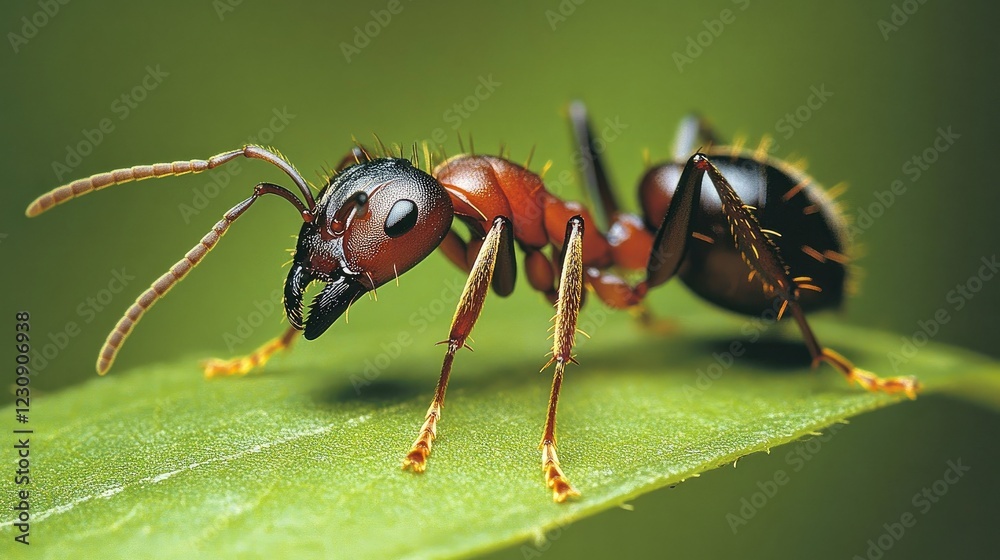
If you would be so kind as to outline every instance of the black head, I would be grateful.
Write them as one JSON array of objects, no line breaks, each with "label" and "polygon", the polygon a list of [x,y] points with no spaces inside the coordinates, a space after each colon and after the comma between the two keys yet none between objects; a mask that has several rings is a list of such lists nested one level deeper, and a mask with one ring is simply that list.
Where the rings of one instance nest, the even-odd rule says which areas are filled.
[{"label": "black head", "polygon": [[[354,165],[335,175],[318,195],[312,221],[302,224],[293,263],[284,287],[284,304],[289,322],[296,328],[305,328],[305,339],[316,339],[343,314],[351,304],[362,295],[406,272],[436,249],[450,228],[454,212],[450,198],[445,189],[430,175],[413,166],[407,159],[379,158]],[[327,283],[312,302],[307,320],[303,323],[303,292],[313,280]]]}]

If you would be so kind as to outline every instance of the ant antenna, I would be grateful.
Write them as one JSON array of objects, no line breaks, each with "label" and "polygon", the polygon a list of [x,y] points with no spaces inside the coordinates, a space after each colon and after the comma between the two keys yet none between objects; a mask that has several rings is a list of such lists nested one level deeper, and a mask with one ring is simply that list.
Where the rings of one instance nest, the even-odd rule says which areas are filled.
[{"label": "ant antenna", "polygon": [[278,155],[258,146],[245,146],[245,148],[222,153],[205,160],[193,160],[135,166],[94,175],[57,188],[39,197],[29,205],[25,213],[29,217],[34,217],[68,200],[114,185],[146,179],[202,172],[219,166],[240,156],[265,160],[283,170],[296,183],[309,205],[304,204],[293,192],[272,183],[259,183],[255,187],[252,195],[229,210],[195,246],[135,300],[108,336],[100,352],[96,366],[99,374],[103,375],[108,371],[125,340],[145,313],[177,283],[185,277],[215,246],[233,223],[260,197],[266,194],[278,195],[292,204],[305,222],[312,222],[315,201],[307,183],[291,164]]},{"label": "ant antenna", "polygon": [[[248,145],[242,148],[218,154],[206,160],[193,160],[135,166],[93,175],[54,189],[40,196],[30,204],[25,213],[29,217],[34,217],[52,208],[69,200],[110,186],[153,178],[183,175],[189,173],[200,173],[222,165],[240,156],[267,161],[287,174],[299,189],[305,201],[305,207],[310,211],[302,214],[305,221],[312,221],[311,211],[315,208],[315,200],[307,182],[291,164],[282,157],[260,146]],[[301,202],[296,206],[302,206]]]}]

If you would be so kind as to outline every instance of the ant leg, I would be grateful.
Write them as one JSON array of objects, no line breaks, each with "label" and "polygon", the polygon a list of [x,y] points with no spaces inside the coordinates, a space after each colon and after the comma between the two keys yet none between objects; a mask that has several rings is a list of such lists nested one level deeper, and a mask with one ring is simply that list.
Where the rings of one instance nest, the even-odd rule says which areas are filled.
[{"label": "ant leg", "polygon": [[891,393],[902,393],[914,400],[921,387],[920,382],[913,376],[905,376],[882,378],[871,372],[858,368],[843,356],[831,349],[821,346],[812,331],[798,302],[786,300],[801,331],[811,354],[813,367],[824,361],[828,363],[846,376],[849,382],[856,382],[868,391]]},{"label": "ant leg", "polygon": [[364,146],[357,144],[346,154],[342,158],[335,169],[339,172],[353,165],[372,160],[369,153]]},{"label": "ant leg", "polygon": [[687,158],[697,149],[695,145],[698,141],[713,145],[721,144],[718,137],[705,119],[697,114],[690,114],[683,119],[679,125],[675,135],[674,148],[674,161],[679,162],[683,161]]},{"label": "ant leg", "polygon": [[177,283],[183,279],[216,245],[234,222],[260,197],[266,194],[276,194],[294,203],[299,201],[292,192],[277,185],[266,183],[259,183],[255,187],[252,195],[229,210],[198,243],[179,261],[153,283],[147,290],[143,292],[129,308],[108,336],[100,352],[97,363],[97,372],[103,376],[111,366],[118,352],[128,336],[145,313]]},{"label": "ant leg", "polygon": [[[467,244],[454,230],[449,230],[438,248],[447,258],[461,270],[470,273],[481,248],[482,241],[477,239]],[[492,284],[495,293],[501,297],[508,297],[514,289],[516,278],[516,263],[513,243],[507,243],[501,252],[497,256],[493,271]]]},{"label": "ant leg", "polygon": [[201,363],[206,378],[220,377],[234,375],[245,375],[253,369],[259,367],[263,367],[273,355],[279,351],[289,349],[301,331],[293,327],[288,327],[281,336],[274,338],[247,355],[226,360],[212,358]]},{"label": "ant leg", "polygon": [[691,238],[690,234],[692,218],[699,207],[702,183],[705,172],[698,164],[703,160],[707,163],[707,158],[699,153],[690,158],[684,167],[666,214],[656,233],[647,266],[647,279],[639,286],[643,292],[666,282],[674,276],[681,265]]},{"label": "ant leg", "polygon": [[528,247],[525,251],[524,261],[525,265],[525,274],[529,283],[536,291],[540,292],[554,305],[559,295],[555,287],[555,268],[551,260],[540,250]]},{"label": "ant leg", "polygon": [[567,498],[579,496],[579,492],[572,486],[562,471],[556,451],[556,411],[566,363],[577,363],[572,354],[572,349],[575,343],[576,327],[582,300],[583,273],[582,244],[584,225],[583,219],[579,216],[575,216],[568,221],[564,245],[565,251],[560,278],[554,329],[552,357],[542,370],[554,363],[555,369],[543,434],[539,447],[542,451],[542,467],[546,484],[553,492],[554,502],[564,502]]},{"label": "ant leg", "polygon": [[506,298],[513,292],[516,282],[516,274],[517,268],[513,232],[512,227],[505,230],[509,233],[502,239],[497,251],[492,273],[491,286],[494,292],[500,297]]},{"label": "ant leg", "polygon": [[585,269],[587,283],[593,290],[599,299],[611,308],[627,310],[642,328],[658,335],[664,336],[676,333],[678,329],[676,323],[671,320],[656,316],[643,301],[646,293],[645,286],[641,283],[633,288],[626,280],[615,274],[595,268],[590,267]]},{"label": "ant leg", "polygon": [[471,271],[470,264],[467,259],[468,247],[465,241],[453,230],[449,230],[444,238],[438,248],[455,266],[467,273]]},{"label": "ant leg", "polygon": [[[586,107],[581,101],[574,101],[569,108],[569,116],[577,151],[580,157],[581,174],[591,198],[599,203],[599,213],[605,223],[622,235],[627,234],[634,239],[629,246],[622,245],[623,252],[616,254],[616,261],[624,261],[628,256],[643,258],[648,254],[648,235],[638,218],[621,212],[592,132]],[[611,307],[629,310],[643,327],[661,334],[672,333],[677,329],[672,321],[656,318],[646,306],[640,303],[644,294],[640,295],[622,279],[614,275],[592,269],[587,271],[587,275],[601,299]],[[629,268],[635,265],[631,262],[616,262]]]},{"label": "ant leg", "polygon": [[584,272],[587,282],[599,299],[611,308],[618,309],[632,309],[640,305],[645,295],[645,290],[642,284],[635,287],[630,286],[626,280],[614,274],[592,267],[587,267]]},{"label": "ant leg", "polygon": [[452,322],[448,340],[441,342],[448,344],[439,379],[434,396],[418,435],[402,464],[403,469],[411,468],[415,472],[423,472],[436,434],[437,423],[440,418],[448,382],[455,354],[458,349],[466,346],[466,341],[480,314],[494,274],[494,270],[498,260],[502,258],[501,254],[509,251],[513,246],[513,236],[512,225],[509,219],[501,216],[494,219],[491,229],[488,231],[464,288]]},{"label": "ant leg", "polygon": [[913,376],[881,378],[872,373],[858,368],[841,355],[821,345],[812,332],[798,301],[800,289],[821,289],[808,283],[808,279],[795,279],[791,278],[773,243],[762,230],[749,208],[745,205],[719,170],[702,154],[696,154],[690,159],[687,167],[693,166],[699,170],[697,186],[701,185],[701,175],[706,172],[721,198],[723,209],[737,245],[750,268],[761,280],[767,293],[772,294],[783,300],[778,319],[787,307],[791,309],[811,354],[814,367],[824,360],[840,371],[851,381],[856,382],[869,391],[879,391],[889,393],[903,393],[914,399],[921,385]]},{"label": "ant leg", "polygon": [[578,155],[580,156],[580,167],[583,180],[592,201],[598,204],[600,218],[604,224],[610,228],[611,224],[617,220],[620,208],[606,173],[605,166],[596,145],[585,104],[580,101],[573,101],[569,107],[569,116]]}]

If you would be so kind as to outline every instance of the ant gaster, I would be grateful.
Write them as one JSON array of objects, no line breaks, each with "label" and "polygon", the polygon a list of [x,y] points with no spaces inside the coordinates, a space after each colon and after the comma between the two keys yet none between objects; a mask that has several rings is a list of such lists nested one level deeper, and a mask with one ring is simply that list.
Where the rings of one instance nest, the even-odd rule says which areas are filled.
[{"label": "ant gaster", "polygon": [[[135,301],[111,332],[96,361],[98,373],[106,374],[122,344],[144,313],[203,259],[236,220],[264,194],[278,195],[293,204],[303,220],[283,294],[289,329],[247,357],[206,362],[206,376],[244,374],[290,344],[301,331],[307,340],[319,337],[362,295],[400,276],[437,249],[469,275],[451,325],[439,381],[419,434],[403,461],[403,468],[424,472],[436,433],[455,353],[465,346],[490,288],[501,297],[512,293],[516,277],[515,244],[523,251],[527,282],[556,305],[552,358],[555,370],[541,445],[544,480],[558,503],[578,494],[561,469],[556,452],[556,409],[566,364],[571,363],[584,287],[612,308],[635,310],[649,322],[642,303],[648,291],[677,275],[702,298],[734,312],[758,316],[769,308],[794,317],[815,365],[825,361],[868,390],[915,396],[920,384],[912,377],[879,378],[819,343],[806,320],[805,312],[840,306],[845,290],[848,261],[843,221],[829,197],[808,174],[760,150],[721,145],[701,118],[689,117],[679,127],[672,160],[649,168],[639,186],[642,217],[621,211],[594,142],[583,104],[570,106],[570,119],[583,166],[584,181],[609,232],[601,233],[587,208],[549,193],[538,174],[501,156],[460,154],[433,166],[425,145],[426,171],[418,169],[416,152],[411,160],[391,156],[383,147],[377,158],[359,144],[343,161],[316,196],[295,168],[279,153],[252,145],[208,158],[125,168],[81,179],[40,196],[25,211],[30,218],[75,197],[113,185],[150,178],[203,172],[240,157],[266,160],[288,175],[303,198],[274,183],[257,183],[251,196],[230,209],[203,239]],[[311,282],[324,282],[303,322],[303,294]],[[621,275],[630,271],[644,272],[644,279],[632,285]],[[452,228],[455,219],[471,232],[465,240]],[[710,147],[695,151],[696,141]]]}]

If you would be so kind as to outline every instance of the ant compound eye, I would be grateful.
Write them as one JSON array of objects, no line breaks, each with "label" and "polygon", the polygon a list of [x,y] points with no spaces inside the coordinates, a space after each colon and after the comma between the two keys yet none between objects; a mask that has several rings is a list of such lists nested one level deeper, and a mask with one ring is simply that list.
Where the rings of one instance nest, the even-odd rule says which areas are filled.
[{"label": "ant compound eye", "polygon": [[418,215],[417,205],[412,201],[407,199],[401,199],[394,203],[387,215],[384,228],[387,235],[392,238],[398,237],[408,232],[416,223]]}]

